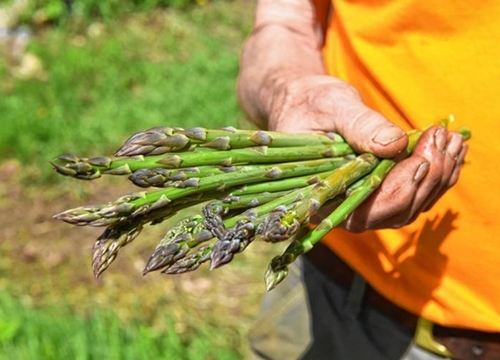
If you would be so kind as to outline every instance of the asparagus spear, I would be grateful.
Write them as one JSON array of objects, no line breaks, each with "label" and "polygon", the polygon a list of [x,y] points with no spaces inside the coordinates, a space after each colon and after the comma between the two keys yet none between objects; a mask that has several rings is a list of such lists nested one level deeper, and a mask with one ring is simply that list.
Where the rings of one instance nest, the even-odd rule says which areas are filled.
[{"label": "asparagus spear", "polygon": [[233,166],[226,167],[214,166],[199,166],[197,167],[192,167],[176,169],[154,168],[148,168],[136,170],[129,176],[129,180],[139,187],[167,187],[177,183],[179,184],[184,183],[188,186],[190,182],[189,179],[193,179],[227,173],[234,172],[237,168]]},{"label": "asparagus spear", "polygon": [[345,143],[335,143],[330,145],[300,146],[281,148],[273,148],[262,146],[222,151],[194,151],[145,157],[141,155],[133,157],[121,158],[96,157],[90,159],[67,154],[61,155],[52,160],[52,165],[56,171],[63,175],[85,180],[92,180],[98,178],[103,174],[114,175],[129,175],[138,170],[152,168],[163,168],[170,169],[192,167],[206,165],[229,166],[239,164],[254,164],[287,162],[340,157],[352,154],[353,150]]},{"label": "asparagus spear", "polygon": [[102,272],[106,270],[111,263],[115,260],[119,249],[134,240],[139,235],[142,230],[142,224],[125,223],[118,226],[110,226],[104,231],[94,243],[92,261],[92,267],[95,278],[98,278]]},{"label": "asparagus spear", "polygon": [[213,238],[212,233],[203,226],[203,217],[198,214],[183,219],[166,233],[151,256],[143,272],[144,275],[149,272],[162,268],[166,268],[185,256],[190,249],[195,247],[204,242]]},{"label": "asparagus spear", "polygon": [[247,219],[243,219],[238,221],[234,227],[224,232],[223,237],[216,242],[212,250],[210,258],[211,262],[210,268],[213,269],[221,266],[229,262],[233,259],[234,254],[241,252],[254,240],[256,227],[252,221]]},{"label": "asparagus spear", "polygon": [[334,169],[346,160],[336,158],[329,161],[321,160],[316,160],[294,163],[284,163],[280,164],[245,167],[241,167],[235,172],[228,174],[222,174],[200,179],[196,186],[181,188],[168,188],[146,193],[140,192],[129,198],[95,206],[85,206],[68,210],[54,216],[57,219],[76,225],[107,226],[118,222],[125,221],[129,218],[148,213],[154,210],[169,206],[173,201],[190,195],[217,190],[222,191],[227,188],[239,185],[305,175]]},{"label": "asparagus spear", "polygon": [[194,146],[202,146],[219,150],[226,150],[256,146],[285,147],[325,145],[343,142],[342,138],[335,133],[319,134],[290,134],[268,131],[241,130],[230,127],[219,129],[208,129],[197,127],[188,129],[165,127],[155,127],[135,134],[128,139],[115,154],[115,156],[158,155],[168,152],[183,151]]},{"label": "asparagus spear", "polygon": [[286,249],[283,254],[275,257],[271,261],[265,275],[266,288],[268,291],[276,287],[288,274],[288,266],[297,259],[298,256],[308,251],[330,231],[339,225],[343,221],[378,188],[385,177],[396,163],[392,160],[384,159],[377,166],[366,178],[351,191],[347,191],[347,198],[342,202],[325,218],[313,229],[300,239],[294,239]]},{"label": "asparagus spear", "polygon": [[[169,231],[160,242],[148,261],[145,272],[156,270],[162,267],[168,267],[173,265],[177,260],[173,261],[174,258],[181,259],[178,255],[178,250],[187,247],[191,247],[199,244],[191,241],[191,237],[195,238],[199,237],[198,232],[202,232],[209,231],[212,235],[218,239],[224,239],[225,234],[239,223],[253,222],[257,227],[269,212],[279,206],[285,206],[293,203],[298,200],[299,193],[294,191],[288,191],[282,196],[274,197],[267,194],[258,195],[252,194],[241,197],[228,196],[229,200],[215,200],[206,205],[202,210],[205,217],[199,216],[190,217],[181,221],[169,230]],[[224,219],[222,218],[229,212],[227,211],[238,207],[251,208],[238,214]],[[301,189],[300,193],[307,194],[314,189],[314,183],[306,187]],[[226,259],[226,263],[230,261],[230,255],[226,254],[222,255],[214,255],[214,257]],[[229,250],[219,244],[217,252],[221,252]],[[206,217],[209,222],[207,225],[200,226]],[[238,246],[229,246],[230,250],[235,251]],[[187,223],[191,224],[192,228],[184,229]],[[217,267],[223,264],[219,262],[211,265]],[[257,199],[258,204],[249,198]],[[175,247],[170,245],[171,242],[176,243]],[[185,232],[189,233],[190,237],[185,236]],[[270,201],[264,201],[261,196]],[[204,233],[202,238],[206,238]]]},{"label": "asparagus spear", "polygon": [[183,258],[179,259],[171,266],[164,269],[161,273],[168,274],[178,274],[190,271],[194,271],[203,263],[209,260],[213,249],[213,245],[203,245]]},{"label": "asparagus spear", "polygon": [[[266,191],[271,192],[289,190],[300,188],[317,183],[331,174],[334,170],[300,176],[280,180],[244,185],[243,187],[237,188],[230,192],[231,196],[236,196],[252,194],[266,192]],[[341,167],[342,162],[337,162]]]},{"label": "asparagus spear", "polygon": [[[230,173],[238,170],[241,166],[201,166],[176,169],[152,168],[142,169],[137,170],[128,177],[135,185],[145,188],[150,187],[158,187],[162,188],[169,187],[177,187],[196,186],[198,178]],[[266,191],[270,191],[285,190],[303,186],[305,181],[317,181],[320,177],[326,175],[323,173],[319,173],[313,178],[308,175],[285,180],[281,182],[275,181],[271,184],[267,183],[261,183],[245,186],[239,190],[235,190],[235,194],[240,193],[258,193]],[[353,154],[342,158],[335,158],[333,162],[339,166],[353,159]],[[331,163],[332,160],[324,159],[325,163]],[[269,190],[270,185],[274,190]],[[247,167],[253,165],[243,165]]]},{"label": "asparagus spear", "polygon": [[260,229],[260,233],[263,239],[271,242],[282,241],[287,239],[302,227],[308,223],[310,217],[316,213],[327,201],[346,191],[347,187],[354,182],[372,171],[379,161],[373,154],[362,154],[352,161],[345,164],[330,174],[330,176],[316,184],[313,191],[292,208],[281,208],[271,212],[264,222]]}]

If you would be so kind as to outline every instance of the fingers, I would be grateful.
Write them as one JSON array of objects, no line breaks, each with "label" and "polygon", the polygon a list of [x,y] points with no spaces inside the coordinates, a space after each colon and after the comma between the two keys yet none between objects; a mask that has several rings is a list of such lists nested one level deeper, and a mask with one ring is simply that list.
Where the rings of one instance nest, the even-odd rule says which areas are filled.
[{"label": "fingers", "polygon": [[426,174],[422,177],[420,181],[413,184],[415,188],[412,201],[406,204],[406,208],[402,211],[378,224],[378,228],[389,226],[395,228],[403,226],[415,220],[416,218],[428,203],[436,201],[451,176],[452,170],[451,162],[446,150],[448,143],[448,131],[443,127],[436,126],[425,132],[413,152],[412,158],[420,158],[429,164]]},{"label": "fingers", "polygon": [[446,154],[442,178],[440,184],[422,207],[422,211],[428,211],[445,192],[450,188],[455,185],[458,180],[459,174],[465,158],[468,148],[460,134],[456,133],[450,133],[448,137],[448,145],[445,154]]},{"label": "fingers", "polygon": [[350,231],[359,232],[369,229],[392,228],[398,228],[412,222],[422,211],[426,211],[451,187],[456,183],[467,148],[461,135],[449,132],[443,127],[436,126],[428,130],[423,134],[412,155],[395,166],[384,181],[379,189],[346,220],[344,227]]},{"label": "fingers", "polygon": [[[429,171],[430,163],[425,159],[421,157],[412,157],[405,160],[393,168],[376,192],[371,196],[350,215],[343,225],[344,228],[353,232],[361,232],[369,229],[390,228],[396,228],[402,226],[401,222],[406,222],[406,217],[410,216],[410,209],[415,197],[418,187]],[[403,216],[405,219],[398,219]]]}]

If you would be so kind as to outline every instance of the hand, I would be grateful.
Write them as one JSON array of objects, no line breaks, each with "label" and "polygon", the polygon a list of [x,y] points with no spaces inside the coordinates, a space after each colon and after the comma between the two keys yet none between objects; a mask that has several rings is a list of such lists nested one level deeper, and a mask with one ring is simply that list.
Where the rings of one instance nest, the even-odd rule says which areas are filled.
[{"label": "hand", "polygon": [[[272,100],[269,127],[274,130],[292,132],[308,132],[331,131],[341,134],[358,153],[370,152],[381,158],[395,157],[405,149],[408,143],[408,139],[404,131],[362,103],[360,96],[352,86],[329,76],[309,76],[296,79],[283,84]],[[397,228],[412,222],[421,212],[427,210],[452,186],[456,183],[467,148],[460,134],[449,132],[443,127],[432,127],[423,134],[412,155],[395,166],[380,188],[343,223],[344,228],[353,232],[359,232],[370,229]]]},{"label": "hand", "polygon": [[273,98],[268,125],[271,130],[290,132],[318,132],[331,131],[341,134],[352,147],[359,153],[370,152],[380,157],[388,158],[396,156],[406,148],[408,141],[405,131],[390,122],[381,115],[364,105],[357,91],[350,85],[333,77],[320,75],[304,77],[290,81],[283,85]]},{"label": "hand", "polygon": [[421,212],[428,211],[443,194],[456,183],[468,148],[460,134],[452,132],[441,126],[434,126],[423,134],[411,156],[397,164],[392,170],[377,191],[352,213],[344,223],[342,227],[352,232],[361,232],[367,230],[390,228],[399,228],[414,221]]}]

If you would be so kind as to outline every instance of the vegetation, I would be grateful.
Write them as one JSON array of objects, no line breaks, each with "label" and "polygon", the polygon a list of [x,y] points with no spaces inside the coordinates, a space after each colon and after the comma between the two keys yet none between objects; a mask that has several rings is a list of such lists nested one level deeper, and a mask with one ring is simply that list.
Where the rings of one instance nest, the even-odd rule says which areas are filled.
[{"label": "vegetation", "polygon": [[238,48],[247,30],[242,19],[247,19],[241,11],[231,15],[228,5],[221,3],[212,6],[198,7],[186,12],[156,10],[151,12],[130,15],[108,23],[97,22],[71,23],[64,26],[42,29],[36,34],[28,49],[42,60],[43,68],[37,77],[24,81],[9,77],[1,86],[0,114],[2,114],[2,130],[0,134],[0,158],[15,157],[24,164],[35,164],[40,171],[50,170],[48,163],[53,155],[69,151],[97,153],[102,150],[108,151],[131,133],[156,125],[193,126],[208,124],[212,127],[235,125],[240,114],[234,91],[234,82],[238,67]]},{"label": "vegetation", "polygon": [[[261,270],[270,257],[259,247],[239,258],[230,271],[205,272],[168,277],[158,274],[142,277],[137,269],[142,269],[161,230],[152,228],[143,234],[143,242],[132,244],[128,254],[115,262],[114,270],[98,281],[94,281],[88,257],[90,243],[79,240],[97,235],[90,229],[70,229],[51,218],[76,201],[95,202],[97,198],[110,197],[130,191],[130,187],[105,178],[98,190],[90,183],[68,183],[53,173],[49,162],[54,156],[69,151],[87,155],[105,153],[115,149],[132,133],[154,126],[236,126],[242,117],[234,91],[240,45],[249,31],[253,2],[239,1],[231,2],[211,1],[202,6],[193,1],[178,1],[182,8],[166,8],[167,2],[140,2],[151,7],[117,10],[115,1],[75,1],[72,16],[63,11],[47,19],[51,7],[63,1],[39,2],[44,8],[33,9],[19,21],[28,26],[29,39],[17,54],[10,54],[8,45],[0,43],[0,228],[0,358],[33,359],[155,358],[176,359],[240,359],[246,348],[246,331],[258,308],[263,289],[261,272],[252,271],[256,267]],[[84,11],[78,5],[114,4],[110,10]],[[12,28],[12,35],[21,28]]]},{"label": "vegetation", "polygon": [[68,20],[68,18],[79,18],[85,21],[89,19],[96,18],[107,20],[111,20],[133,12],[149,11],[160,8],[170,8],[185,9],[194,5],[203,5],[208,3],[208,0],[109,0],[105,1],[95,0],[32,0],[23,14],[22,20],[29,23],[33,23],[48,22],[60,24]]},{"label": "vegetation", "polygon": [[238,352],[228,346],[225,331],[201,322],[200,327],[191,330],[189,336],[184,336],[175,331],[175,324],[169,316],[164,316],[165,325],[163,329],[153,329],[137,318],[124,323],[113,311],[101,309],[86,317],[76,315],[68,308],[49,306],[42,309],[27,307],[7,292],[0,292],[0,357],[7,359],[99,359],[131,360],[138,359],[176,359],[181,360],[194,359],[238,359]]}]

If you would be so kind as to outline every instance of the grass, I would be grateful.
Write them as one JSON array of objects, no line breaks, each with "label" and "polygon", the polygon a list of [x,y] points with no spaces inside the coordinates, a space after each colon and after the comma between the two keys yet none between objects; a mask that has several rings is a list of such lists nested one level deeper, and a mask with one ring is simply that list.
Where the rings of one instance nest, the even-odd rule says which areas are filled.
[{"label": "grass", "polygon": [[159,125],[190,127],[197,126],[217,127],[235,125],[241,115],[235,95],[234,84],[238,69],[238,47],[247,30],[235,17],[243,17],[243,13],[229,14],[224,3],[215,3],[186,12],[164,11],[141,13],[112,22],[84,24],[76,23],[39,31],[30,46],[30,51],[42,60],[45,74],[42,80],[17,81],[13,79],[2,87],[0,106],[2,117],[0,136],[0,159],[16,157],[24,165],[35,164],[45,178],[50,172],[49,159],[63,152],[74,152],[82,154],[95,154],[112,151],[127,137],[136,131]]},{"label": "grass", "polygon": [[132,319],[126,323],[113,312],[105,309],[94,310],[88,317],[80,316],[72,312],[70,308],[64,308],[52,306],[39,309],[27,306],[4,290],[0,295],[0,316],[3,320],[0,324],[0,357],[4,359],[73,359],[78,360],[107,359],[113,360],[140,359],[174,359],[179,360],[218,359],[223,360],[238,359],[238,354],[236,350],[228,348],[223,330],[204,324],[200,327],[191,331],[188,338],[176,332],[174,320],[165,315],[163,329],[152,329],[139,319]]},{"label": "grass", "polygon": [[17,78],[10,63],[0,60],[0,227],[0,358],[26,359],[93,358],[120,359],[241,359],[246,350],[246,331],[259,307],[261,295],[264,291],[263,273],[269,259],[280,250],[269,253],[266,245],[256,244],[235,259],[230,266],[211,272],[204,268],[192,273],[169,277],[156,273],[143,277],[141,271],[165,229],[159,226],[144,231],[140,239],[129,245],[99,281],[93,280],[89,262],[92,242],[100,233],[99,229],[75,228],[51,220],[53,214],[81,204],[107,201],[132,190],[120,179],[101,179],[96,183],[80,182],[54,175],[48,163],[52,157],[67,152],[85,156],[108,155],[134,132],[158,125],[190,127],[195,126],[215,127],[237,125],[242,116],[234,92],[240,47],[250,27],[254,2],[240,0],[227,2],[211,1],[207,6],[195,6],[188,11],[162,10],[129,14],[116,19],[62,22],[61,26],[36,28],[27,51],[41,59],[43,70],[37,77],[26,80]]}]

